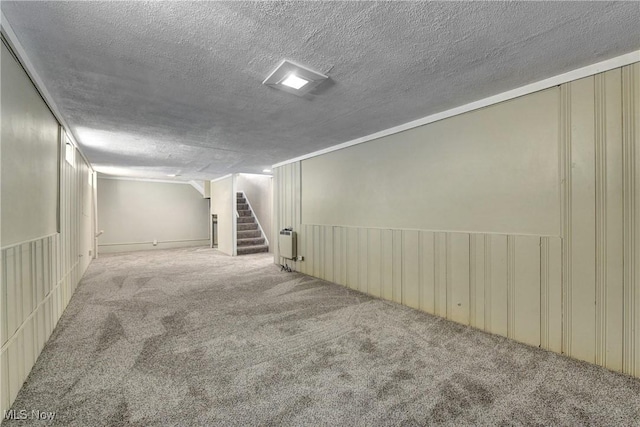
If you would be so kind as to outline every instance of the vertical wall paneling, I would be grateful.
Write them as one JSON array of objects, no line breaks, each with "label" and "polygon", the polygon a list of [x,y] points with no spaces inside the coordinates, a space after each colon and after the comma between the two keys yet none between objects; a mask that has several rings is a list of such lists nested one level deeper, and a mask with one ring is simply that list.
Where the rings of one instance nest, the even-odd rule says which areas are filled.
[{"label": "vertical wall paneling", "polygon": [[490,311],[485,314],[490,317],[490,332],[507,337],[508,329],[508,305],[507,282],[508,275],[507,266],[507,236],[503,235],[492,235],[490,239],[490,264],[488,267],[490,271],[490,280],[486,283],[490,289]]},{"label": "vertical wall paneling", "polygon": [[315,269],[315,263],[316,259],[314,251],[315,248],[314,243],[314,226],[309,225],[304,226],[304,240],[306,244],[306,271],[308,275],[314,275]]},{"label": "vertical wall paneling", "polygon": [[570,260],[572,276],[569,285],[571,289],[571,311],[568,320],[571,324],[570,334],[571,350],[569,354],[573,357],[593,363],[595,359],[595,297],[596,293],[594,261],[596,257],[595,181],[594,91],[594,76],[569,83],[571,87],[571,165],[572,185],[570,202],[572,207],[571,222],[571,256]]},{"label": "vertical wall paneling", "polygon": [[469,248],[470,243],[469,234],[463,233],[448,233],[447,269],[447,287],[449,290],[447,298],[449,305],[448,314],[447,318],[462,324],[469,325],[470,285],[470,253]]},{"label": "vertical wall paneling", "polygon": [[381,281],[383,276],[382,247],[382,230],[378,229],[369,229],[367,237],[368,239],[368,256],[367,263],[368,293],[376,297],[382,297]]},{"label": "vertical wall paneling", "polygon": [[336,274],[337,278],[336,282],[346,287],[346,276],[347,272],[346,265],[346,230],[342,227],[335,227],[335,241],[336,249],[335,253],[336,259],[335,263],[336,269]]},{"label": "vertical wall paneling", "polygon": [[[295,263],[298,270],[380,297],[487,331],[640,377],[640,293],[638,275],[640,260],[640,210],[638,202],[640,151],[637,147],[640,131],[640,63],[625,67],[561,85],[557,90],[554,131],[557,135],[557,170],[559,234],[507,234],[475,231],[463,232],[408,229],[360,226],[301,224],[302,161],[286,165],[274,170],[276,194],[276,229],[284,227],[284,217],[300,230],[298,249],[306,261]],[[4,252],[7,282],[15,283],[13,276],[29,275],[40,278],[39,257],[46,260],[45,242],[40,250]],[[29,310],[24,301],[20,307],[7,307],[5,327],[13,325],[19,310]],[[32,260],[34,268],[23,272],[21,258]],[[9,286],[5,292],[18,292]]]},{"label": "vertical wall paneling", "polygon": [[540,273],[541,269],[540,250],[540,238],[536,236],[516,236],[514,240],[515,246],[513,253],[513,277],[512,320],[513,324],[512,329],[514,339],[538,347],[541,343],[541,308],[540,304],[541,288],[541,280]]},{"label": "vertical wall paneling", "polygon": [[446,233],[439,232],[434,235],[434,301],[435,299],[434,310],[435,314],[445,318],[447,314],[447,280],[446,276],[447,272],[447,238]]},{"label": "vertical wall paneling", "polygon": [[606,90],[604,74],[594,75],[595,85],[595,189],[595,205],[596,225],[595,234],[596,256],[595,262],[596,312],[596,335],[595,362],[603,366],[606,362],[606,340],[605,333],[606,327],[607,289],[607,247],[606,243],[607,229],[607,202],[606,191],[607,181],[606,177],[607,161],[606,144],[607,140],[606,129]]},{"label": "vertical wall paneling", "polygon": [[401,230],[393,230],[392,237],[393,254],[392,267],[392,276],[393,302],[401,303],[403,298],[402,293],[403,272],[402,269],[402,250],[403,242],[402,244],[403,235]]},{"label": "vertical wall paneling", "polygon": [[[7,352],[3,350],[0,353],[0,410],[4,410],[9,409],[12,401],[10,398],[10,394],[8,377],[9,373],[8,366],[8,361]],[[6,325],[6,319],[7,318],[3,317],[3,330]],[[3,301],[7,301],[5,293],[3,296]],[[7,337],[7,335],[3,335],[2,340],[4,341]],[[7,272],[3,268],[3,273]],[[2,283],[7,283],[5,279]],[[2,346],[4,349],[4,342]],[[3,262],[5,261],[3,256]],[[4,278],[7,276],[3,276],[3,280]],[[6,289],[2,289],[3,292]],[[4,312],[6,316],[6,311]]]},{"label": "vertical wall paneling", "polygon": [[313,263],[313,276],[323,278],[323,262],[322,239],[323,235],[321,226],[312,226],[312,238],[308,242],[312,245]]},{"label": "vertical wall paneling", "polygon": [[629,173],[635,178],[633,186],[629,191],[634,208],[630,213],[634,219],[630,220],[636,225],[629,231],[634,241],[631,244],[632,248],[629,254],[630,264],[633,265],[633,272],[629,274],[629,285],[635,287],[633,294],[635,335],[632,339],[634,351],[632,358],[635,369],[630,370],[635,376],[640,377],[640,281],[638,275],[640,271],[640,209],[638,192],[640,192],[640,151],[638,144],[640,137],[640,64],[636,63],[631,68],[634,83],[630,92],[633,94],[633,107],[629,108],[629,120],[633,120],[633,130],[630,134],[633,139],[630,143],[630,146],[635,147],[629,152],[634,156],[629,160],[630,168]]},{"label": "vertical wall paneling", "polygon": [[[0,271],[0,279],[5,286],[0,287],[0,292],[3,292],[0,296],[0,347],[3,346],[8,338],[8,315],[9,305],[7,302],[7,293],[9,285],[9,281],[13,277],[7,272],[7,267],[13,263],[13,256],[12,251],[2,251],[1,254],[2,269]],[[10,256],[12,260],[6,260]]]},{"label": "vertical wall paneling", "polygon": [[550,305],[551,301],[550,286],[550,277],[549,254],[550,250],[549,245],[549,237],[540,237],[540,293],[540,346],[546,349],[550,349]]},{"label": "vertical wall paneling", "polygon": [[364,293],[369,293],[368,272],[368,254],[369,250],[367,229],[363,228],[357,228],[357,243],[358,247],[357,268],[357,289]]},{"label": "vertical wall paneling", "polygon": [[515,308],[515,236],[507,236],[507,314],[507,335],[510,339],[514,337],[515,313],[514,314]]},{"label": "vertical wall paneling", "polygon": [[382,243],[381,255],[382,259],[381,260],[382,270],[381,274],[382,298],[389,300],[393,300],[393,230],[382,230],[381,245]]},{"label": "vertical wall paneling", "polygon": [[560,158],[561,208],[562,262],[562,353],[571,355],[571,330],[572,288],[571,284],[573,280],[571,259],[572,255],[572,189],[571,118],[571,83],[560,86],[559,133]]},{"label": "vertical wall paneling", "polygon": [[492,288],[491,283],[492,283],[491,272],[492,271],[491,264],[491,235],[485,235],[484,242],[484,262],[485,304],[484,309],[485,319],[485,331],[492,331],[492,321],[491,323],[492,315],[491,305],[492,299],[491,292]]},{"label": "vertical wall paneling", "polygon": [[[294,260],[286,260],[280,257],[277,242],[277,237],[280,230],[287,227],[292,227],[297,234],[298,249],[298,253],[302,255],[306,254],[306,229],[302,227],[300,223],[301,207],[299,202],[300,192],[300,162],[274,169],[273,174],[273,207],[274,211],[273,216],[273,226],[274,240],[275,244],[273,244],[274,258],[278,264],[287,264],[293,269],[301,271],[308,274],[312,274],[312,271],[307,271],[307,262],[300,263]],[[313,260],[308,261],[312,264]]]},{"label": "vertical wall paneling", "polygon": [[334,271],[334,241],[333,243],[334,235],[334,227],[330,226],[326,226],[324,229],[324,279],[330,281],[335,282]]},{"label": "vertical wall paneling", "polygon": [[596,86],[596,115],[595,119],[596,155],[596,296],[596,363],[618,371],[622,370],[623,315],[618,308],[623,305],[623,247],[621,243],[623,238],[623,220],[622,173],[623,169],[622,148],[622,71],[618,69],[595,76]]},{"label": "vertical wall paneling", "polygon": [[[302,208],[300,204],[301,190],[301,177],[302,171],[300,162],[298,162],[288,166],[291,171],[290,177],[293,181],[294,194],[292,196],[293,213],[292,214],[293,217],[291,226],[293,226],[295,230],[302,230],[301,222]],[[296,261],[293,264],[294,268],[300,268],[300,262]],[[300,245],[297,246],[300,248]]]},{"label": "vertical wall paneling", "polygon": [[485,292],[486,288],[485,281],[485,235],[481,234],[470,234],[470,325],[480,329],[485,329]]},{"label": "vertical wall paneling", "polygon": [[640,163],[640,154],[637,145],[640,135],[640,76],[640,64],[636,63],[622,68],[622,79],[623,133],[622,137],[623,149],[623,180],[622,184],[623,200],[623,299],[624,303],[623,336],[623,372],[640,377],[640,288],[638,274],[640,266],[640,210],[638,196],[640,189],[640,173],[637,168]]},{"label": "vertical wall paneling", "polygon": [[[308,252],[306,251],[307,239],[306,233],[307,227],[300,224],[297,229],[297,255],[304,254],[305,258]],[[310,274],[307,270],[307,265],[312,265],[312,260],[305,259],[305,261],[300,264],[300,271],[306,274]],[[288,259],[286,264],[291,265],[290,261]]]},{"label": "vertical wall paneling", "polygon": [[404,230],[402,239],[403,243],[402,248],[402,304],[406,305],[413,308],[420,308],[419,287],[420,282],[419,277],[419,232],[414,230]]},{"label": "vertical wall paneling", "polygon": [[310,249],[308,245],[311,243],[312,237],[311,233],[312,229],[311,226],[299,225],[298,230],[298,253],[304,255],[304,261],[301,265],[301,270],[306,274],[312,275],[313,271],[313,255],[312,246]]},{"label": "vertical wall paneling", "polygon": [[282,192],[279,186],[281,181],[280,177],[280,173],[283,168],[277,168],[273,170],[272,203],[273,203],[272,224],[274,248],[272,248],[274,257],[274,261],[276,264],[280,264],[279,242],[279,236],[280,226],[279,228],[281,210],[280,205],[280,201],[282,198]]},{"label": "vertical wall paneling", "polygon": [[[21,266],[18,259],[21,249],[13,247],[3,251],[3,260],[6,264],[2,267],[7,279],[3,281],[4,287],[3,292],[5,296],[4,300],[7,306],[6,315],[6,327],[4,328],[7,332],[4,336],[4,344],[12,334],[13,335],[18,326],[17,318],[18,316],[18,304],[13,302],[21,301],[18,299],[19,279],[16,269],[16,265]],[[12,301],[11,305],[6,301]]]},{"label": "vertical wall paneling", "polygon": [[477,327],[476,315],[477,287],[477,275],[476,271],[477,267],[476,263],[477,253],[477,249],[476,245],[477,235],[471,234],[469,237],[469,298],[470,302],[469,309],[469,326]]},{"label": "vertical wall paneling", "polygon": [[358,265],[359,261],[358,252],[359,247],[358,234],[358,228],[347,228],[347,243],[346,247],[347,253],[347,286],[353,289],[359,289]]},{"label": "vertical wall paneling", "polygon": [[420,251],[419,270],[420,276],[420,309],[431,314],[435,314],[435,291],[434,262],[434,232],[420,231]]}]

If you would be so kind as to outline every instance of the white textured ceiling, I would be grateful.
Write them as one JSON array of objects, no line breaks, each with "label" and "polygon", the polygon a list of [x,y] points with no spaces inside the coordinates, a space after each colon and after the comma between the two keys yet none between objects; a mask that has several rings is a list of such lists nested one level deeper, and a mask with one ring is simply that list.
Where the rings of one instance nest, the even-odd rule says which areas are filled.
[{"label": "white textured ceiling", "polygon": [[[176,172],[184,179],[210,179],[232,172],[259,173],[271,164],[334,145],[640,48],[640,3],[632,2],[507,2],[1,2],[2,10],[92,164],[98,169],[128,175],[161,178]],[[282,59],[291,59],[330,76],[330,80],[304,99],[260,84]]]}]

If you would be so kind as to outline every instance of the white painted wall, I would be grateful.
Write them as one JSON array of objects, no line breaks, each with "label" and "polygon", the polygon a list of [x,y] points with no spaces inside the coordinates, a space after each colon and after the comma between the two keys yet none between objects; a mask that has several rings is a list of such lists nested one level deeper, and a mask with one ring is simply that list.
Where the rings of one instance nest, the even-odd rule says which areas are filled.
[{"label": "white painted wall", "polygon": [[[298,233],[298,252],[306,260],[287,263],[296,270],[509,338],[640,377],[640,187],[640,63],[635,63],[506,102],[330,153],[274,168],[274,230],[292,225]],[[274,246],[276,263],[283,263]]]},{"label": "white painted wall", "polygon": [[271,176],[256,174],[244,174],[242,173],[237,175],[236,183],[238,192],[243,191],[252,207],[255,215],[260,223],[261,226],[269,241],[269,249],[272,253],[272,246],[277,240],[273,238],[272,229],[272,183],[273,179]]},{"label": "white painted wall", "polygon": [[[33,95],[34,89],[14,59],[3,45],[1,54],[2,70],[2,141],[0,147],[0,155],[2,159],[2,189],[0,204],[2,211],[2,235],[0,302],[0,414],[9,409],[68,303],[93,256],[95,221],[95,186],[89,184],[94,172],[78,152],[72,165],[57,156],[58,150],[64,153],[64,144],[59,125],[53,133],[51,119],[41,98]],[[4,173],[22,165],[30,175],[16,183],[14,178],[5,180]],[[54,169],[55,177],[46,182],[31,169],[36,165],[48,173]],[[24,150],[9,145],[17,142],[27,145],[34,144],[32,137],[37,139],[39,149]],[[15,202],[16,195],[30,200],[26,203]],[[52,222],[51,197],[56,201]],[[42,203],[42,212],[32,213],[30,209],[39,209],[38,203]],[[59,215],[59,232],[54,226]],[[58,192],[60,196],[59,211],[57,205]],[[5,240],[5,227],[9,231]]]},{"label": "white painted wall", "polygon": [[[99,239],[98,253],[118,252],[209,245],[209,226],[208,201],[195,189],[190,184],[157,182],[135,180],[98,178],[98,213],[99,229],[105,232]],[[157,240],[157,245],[152,244]]]},{"label": "white painted wall", "polygon": [[452,231],[466,231],[560,236],[558,121],[559,88],[553,88],[397,134],[302,161],[302,222],[312,224]]},{"label": "white painted wall", "polygon": [[211,214],[217,214],[218,250],[228,255],[234,255],[235,247],[235,209],[234,178],[232,175],[222,179],[212,181],[210,189],[211,194]]}]

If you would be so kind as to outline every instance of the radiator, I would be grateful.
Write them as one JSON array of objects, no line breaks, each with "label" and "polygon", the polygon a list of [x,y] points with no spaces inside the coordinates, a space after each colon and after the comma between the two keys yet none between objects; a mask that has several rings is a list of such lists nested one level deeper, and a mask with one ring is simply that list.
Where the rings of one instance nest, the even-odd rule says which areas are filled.
[{"label": "radiator", "polygon": [[289,230],[281,230],[279,236],[279,248],[280,256],[292,260],[296,258],[296,232]]}]

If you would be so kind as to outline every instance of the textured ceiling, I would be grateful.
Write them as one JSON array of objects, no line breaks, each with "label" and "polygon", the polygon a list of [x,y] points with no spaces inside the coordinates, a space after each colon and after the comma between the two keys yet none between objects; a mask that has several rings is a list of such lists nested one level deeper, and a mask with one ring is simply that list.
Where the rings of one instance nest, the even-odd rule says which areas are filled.
[{"label": "textured ceiling", "polygon": [[[635,2],[598,3],[548,2],[116,2],[1,2],[2,10],[95,169],[126,175],[163,178],[168,174],[180,173],[180,179],[210,179],[232,172],[259,173],[271,164],[334,145],[640,48],[640,4]],[[282,59],[291,59],[330,76],[330,80],[304,99],[260,84]]]}]

